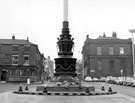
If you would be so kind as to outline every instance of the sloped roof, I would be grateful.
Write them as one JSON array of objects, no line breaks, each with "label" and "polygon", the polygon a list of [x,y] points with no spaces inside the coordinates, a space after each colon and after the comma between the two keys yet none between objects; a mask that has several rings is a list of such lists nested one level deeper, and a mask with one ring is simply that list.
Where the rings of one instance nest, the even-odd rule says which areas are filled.
[{"label": "sloped roof", "polygon": [[7,44],[18,45],[16,44],[20,45],[18,44],[27,45],[35,45],[37,44],[32,43],[27,40],[21,39],[0,39],[0,44]]}]

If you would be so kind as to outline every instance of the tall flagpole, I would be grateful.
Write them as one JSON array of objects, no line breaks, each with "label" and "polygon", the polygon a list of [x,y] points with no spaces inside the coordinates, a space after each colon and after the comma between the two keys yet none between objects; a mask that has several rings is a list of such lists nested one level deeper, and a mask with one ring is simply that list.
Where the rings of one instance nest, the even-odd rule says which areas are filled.
[{"label": "tall flagpole", "polygon": [[64,0],[64,8],[63,12],[64,16],[63,15],[64,19],[63,17],[64,21],[68,21],[68,0]]}]

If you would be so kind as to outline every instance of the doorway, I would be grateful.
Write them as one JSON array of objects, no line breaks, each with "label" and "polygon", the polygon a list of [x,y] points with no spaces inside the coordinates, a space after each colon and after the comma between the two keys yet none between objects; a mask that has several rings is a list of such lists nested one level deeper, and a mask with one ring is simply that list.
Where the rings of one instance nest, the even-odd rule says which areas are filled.
[{"label": "doorway", "polygon": [[1,71],[1,81],[6,81],[6,71]]}]

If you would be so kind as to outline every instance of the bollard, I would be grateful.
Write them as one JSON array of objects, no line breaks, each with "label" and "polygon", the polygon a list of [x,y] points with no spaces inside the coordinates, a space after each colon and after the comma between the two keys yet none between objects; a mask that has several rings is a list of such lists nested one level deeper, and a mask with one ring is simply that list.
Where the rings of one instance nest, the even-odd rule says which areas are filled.
[{"label": "bollard", "polygon": [[104,91],[105,91],[104,84],[102,84],[102,86],[101,90]]},{"label": "bollard", "polygon": [[26,83],[25,91],[28,91],[28,85]]},{"label": "bollard", "polygon": [[19,90],[17,91],[22,92],[23,91],[22,86],[20,83]]},{"label": "bollard", "polygon": [[112,89],[110,83],[109,86],[108,92],[112,92]]}]

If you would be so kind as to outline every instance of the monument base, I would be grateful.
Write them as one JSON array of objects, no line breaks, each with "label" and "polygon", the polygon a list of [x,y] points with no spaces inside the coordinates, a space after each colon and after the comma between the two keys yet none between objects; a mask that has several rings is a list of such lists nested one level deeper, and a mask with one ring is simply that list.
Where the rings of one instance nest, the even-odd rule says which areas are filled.
[{"label": "monument base", "polygon": [[48,86],[44,87],[46,86],[37,86],[36,90],[39,91],[44,91],[46,87],[47,92],[58,92],[56,93],[61,92],[75,92],[73,93],[78,92],[84,92],[84,93],[88,91],[89,92],[93,91],[91,92],[95,91],[94,85],[92,88],[92,86],[90,87],[65,87],[53,86],[55,87]]},{"label": "monument base", "polygon": [[44,91],[48,93],[49,92],[58,92],[56,93],[61,92],[72,92],[76,93],[77,92],[90,93],[91,91],[94,92],[95,91],[95,87],[93,86],[86,86],[84,85],[80,82],[69,82],[65,80],[64,82],[49,82],[41,86],[37,86],[36,91],[43,91],[44,93]]},{"label": "monument base", "polygon": [[73,58],[69,56],[62,56],[64,57],[60,56],[59,58],[55,58],[55,66],[56,64],[55,68],[56,66],[54,76],[57,77],[63,75],[63,77],[69,75],[75,77],[77,76],[76,71],[76,58]]}]

